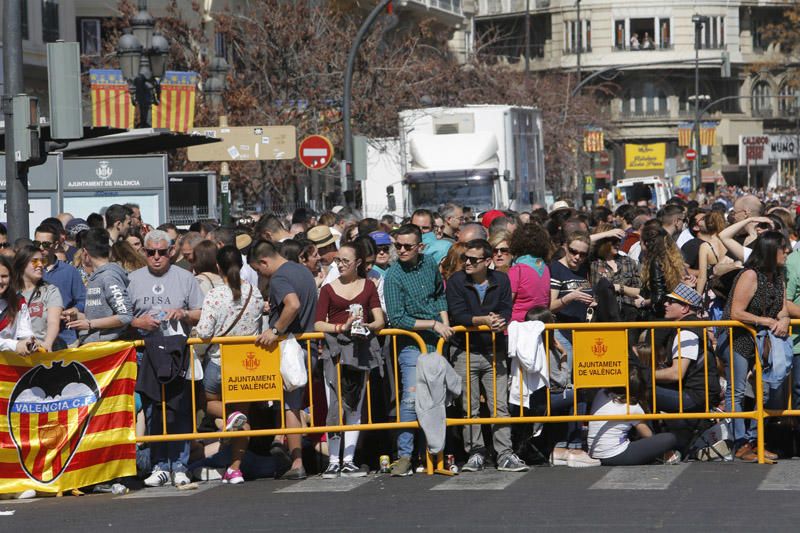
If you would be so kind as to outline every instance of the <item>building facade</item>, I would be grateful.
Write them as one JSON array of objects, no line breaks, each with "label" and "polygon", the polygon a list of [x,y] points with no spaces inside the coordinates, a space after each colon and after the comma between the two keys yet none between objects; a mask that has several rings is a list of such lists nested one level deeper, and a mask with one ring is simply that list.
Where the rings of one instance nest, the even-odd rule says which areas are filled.
[{"label": "building facade", "polygon": [[[616,66],[601,78],[615,87],[609,110],[616,128],[605,135],[606,154],[593,160],[593,171],[597,176],[618,179],[634,173],[625,167],[625,144],[666,143],[664,168],[655,173],[679,180],[690,172],[679,130],[694,126],[696,101],[703,108],[712,104],[701,120],[715,126],[713,145],[701,149],[704,182],[768,185],[794,184],[797,174],[798,107],[795,98],[796,92],[780,65],[784,59],[777,47],[763,35],[767,25],[779,21],[790,4],[782,1],[725,2],[703,1],[692,3],[683,1],[619,0],[478,0],[477,13],[473,20],[473,38],[504,60],[524,68],[526,51],[525,24],[527,11],[530,31],[527,51],[530,68],[534,73],[549,70],[576,71],[579,65],[583,76]],[[754,158],[738,148],[743,137],[745,142],[780,143],[783,150],[773,150],[771,157]],[[709,18],[699,31],[700,82],[699,98],[695,100],[695,13]],[[730,73],[723,72],[724,57],[730,60]],[[758,67],[771,61],[771,68]]]}]

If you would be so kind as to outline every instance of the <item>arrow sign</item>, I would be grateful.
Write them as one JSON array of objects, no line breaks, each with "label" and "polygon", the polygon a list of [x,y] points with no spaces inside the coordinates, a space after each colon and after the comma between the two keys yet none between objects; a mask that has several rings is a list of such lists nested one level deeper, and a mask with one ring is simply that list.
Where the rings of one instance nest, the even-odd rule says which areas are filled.
[{"label": "arrow sign", "polygon": [[331,162],[333,155],[333,146],[329,139],[320,135],[311,135],[301,142],[299,148],[299,158],[302,164],[306,167],[313,170],[318,170],[327,167]]},{"label": "arrow sign", "polygon": [[685,158],[690,161],[696,160],[697,156],[697,151],[693,149],[690,148],[685,151]]}]

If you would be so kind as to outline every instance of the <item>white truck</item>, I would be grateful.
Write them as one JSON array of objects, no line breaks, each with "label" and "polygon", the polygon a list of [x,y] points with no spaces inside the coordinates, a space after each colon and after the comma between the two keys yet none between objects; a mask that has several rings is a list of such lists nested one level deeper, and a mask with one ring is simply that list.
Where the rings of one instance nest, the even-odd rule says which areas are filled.
[{"label": "white truck", "polygon": [[646,200],[653,204],[657,209],[661,209],[673,195],[673,190],[669,180],[658,176],[649,176],[645,177],[638,177],[626,178],[618,180],[613,189],[613,206],[615,207],[624,203],[634,203],[641,200]]},{"label": "white truck", "polygon": [[364,211],[367,216],[378,217],[386,213],[401,217],[419,208],[437,209],[440,205],[449,202],[471,207],[475,213],[495,208],[525,210],[535,203],[545,204],[545,172],[541,113],[534,108],[499,105],[477,105],[458,108],[428,108],[399,112],[399,138],[369,140],[367,151],[367,179],[362,185]]}]

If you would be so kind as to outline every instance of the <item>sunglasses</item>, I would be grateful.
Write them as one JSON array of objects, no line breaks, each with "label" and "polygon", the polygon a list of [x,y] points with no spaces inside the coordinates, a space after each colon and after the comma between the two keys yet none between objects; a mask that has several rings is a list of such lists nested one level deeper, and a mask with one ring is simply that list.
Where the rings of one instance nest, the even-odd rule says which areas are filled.
[{"label": "sunglasses", "polygon": [[465,255],[461,255],[461,259],[465,264],[476,265],[486,259],[483,257],[477,257]]},{"label": "sunglasses", "polygon": [[4,243],[0,243],[0,249],[10,248],[11,247],[11,243],[7,242],[2,242]]},{"label": "sunglasses", "polygon": [[39,258],[34,258],[30,260],[30,264],[35,267],[42,266],[44,265],[44,263],[43,259]]},{"label": "sunglasses", "polygon": [[33,245],[35,248],[44,249],[46,250],[51,248],[54,244],[53,242],[45,241],[38,241],[34,240]]},{"label": "sunglasses", "polygon": [[425,226],[419,226],[419,228],[423,233],[431,231],[432,227],[427,225]]},{"label": "sunglasses", "polygon": [[566,248],[570,254],[577,257],[586,257],[588,256],[588,252],[579,251],[574,249],[570,247]]},{"label": "sunglasses", "polygon": [[377,247],[377,253],[380,254],[389,254],[390,250],[390,246],[388,245],[382,245]]},{"label": "sunglasses", "polygon": [[499,248],[494,248],[493,252],[494,256],[500,254],[505,255],[510,253],[510,248],[508,247],[497,247]]},{"label": "sunglasses", "polygon": [[673,304],[682,305],[686,305],[686,303],[675,299],[673,298],[667,298],[665,301],[666,304]]},{"label": "sunglasses", "polygon": [[148,257],[152,257],[156,256],[161,257],[166,257],[170,254],[168,249],[160,250],[162,249],[145,249],[146,254]]},{"label": "sunglasses", "polygon": [[416,248],[420,244],[410,244],[398,243],[394,243],[394,245],[395,249],[399,251],[401,250],[410,251]]}]

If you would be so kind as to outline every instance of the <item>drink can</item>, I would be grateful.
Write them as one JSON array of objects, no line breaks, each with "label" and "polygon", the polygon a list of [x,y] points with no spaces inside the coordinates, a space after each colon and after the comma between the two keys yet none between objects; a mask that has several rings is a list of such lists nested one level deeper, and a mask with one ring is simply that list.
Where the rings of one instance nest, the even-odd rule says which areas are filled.
[{"label": "drink can", "polygon": [[455,465],[455,459],[453,454],[447,454],[445,458],[445,468],[450,468]]},{"label": "drink can", "polygon": [[380,472],[383,473],[389,473],[390,471],[390,462],[391,464],[390,457],[387,455],[381,455],[379,459],[380,467]]},{"label": "drink can", "polygon": [[128,493],[129,489],[124,485],[119,483],[116,483],[112,485],[112,493],[116,495],[123,495]]}]

